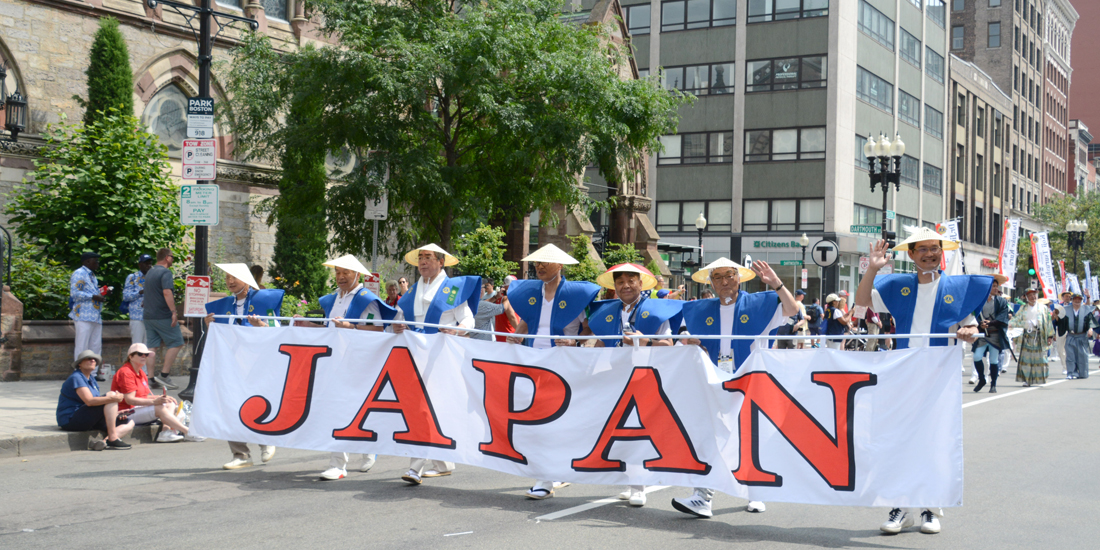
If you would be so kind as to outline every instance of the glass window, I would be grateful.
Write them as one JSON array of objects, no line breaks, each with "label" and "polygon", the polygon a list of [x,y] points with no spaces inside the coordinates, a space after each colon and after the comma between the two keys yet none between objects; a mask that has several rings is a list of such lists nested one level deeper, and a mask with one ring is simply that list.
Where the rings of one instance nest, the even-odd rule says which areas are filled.
[{"label": "glass window", "polygon": [[1000,7],[1001,5],[1001,0],[989,0],[989,7]]},{"label": "glass window", "polygon": [[875,75],[859,66],[857,66],[857,97],[875,106],[888,112],[893,113],[893,85]]},{"label": "glass window", "polygon": [[1000,22],[990,22],[988,25],[988,48],[996,48],[1000,47]]},{"label": "glass window", "polygon": [[769,208],[767,200],[747,200],[743,202],[743,231],[768,231]]},{"label": "glass window", "polygon": [[675,89],[698,96],[713,94],[733,93],[734,79],[733,62],[708,65],[698,65],[683,67],[666,67],[662,69],[662,84],[665,89],[671,90]]},{"label": "glass window", "polygon": [[715,163],[725,163],[732,162],[733,136],[733,131],[729,132],[709,133],[709,151],[708,162]]},{"label": "glass window", "polygon": [[216,0],[216,4],[223,6],[235,8],[239,10],[243,7],[241,6],[242,0]]},{"label": "glass window", "polygon": [[942,195],[943,176],[941,169],[927,163],[924,163],[923,180],[923,190],[938,195]]},{"label": "glass window", "polygon": [[680,164],[681,160],[681,146],[682,136],[678,135],[661,136],[660,140],[661,142],[662,150],[658,155],[658,164]]},{"label": "glass window", "polygon": [[727,163],[732,162],[732,150],[733,134],[729,132],[689,133],[667,136],[661,136],[662,151],[658,154],[658,165],[667,165],[717,163]]},{"label": "glass window", "polygon": [[[700,201],[678,202],[664,201],[657,203],[657,230],[664,232],[696,232],[695,220],[702,212],[708,221],[705,231],[726,232],[730,231],[732,226],[732,203],[726,200],[704,202]],[[766,225],[767,214],[766,209],[763,217]]]},{"label": "glass window", "polygon": [[869,170],[869,163],[867,158],[865,157],[863,149],[868,139],[856,134],[855,139],[855,163],[856,167],[865,170]]},{"label": "glass window", "polygon": [[714,0],[713,5],[712,26],[726,26],[735,24],[736,14],[736,0]]},{"label": "glass window", "polygon": [[858,25],[859,29],[864,32],[889,49],[893,52],[894,46],[894,21],[876,9],[864,0],[861,0],[860,7]]},{"label": "glass window", "polygon": [[772,133],[772,160],[793,160],[797,159],[798,145],[798,129],[787,129],[785,130],[774,130]]},{"label": "glass window", "polygon": [[180,88],[174,85],[169,85],[156,92],[147,104],[141,116],[142,125],[150,133],[158,136],[160,143],[165,146],[170,157],[178,158],[181,152],[183,140],[186,139],[187,125],[186,115],[188,99]]},{"label": "glass window", "polygon": [[944,57],[940,55],[930,47],[926,46],[926,73],[941,84],[944,83]]},{"label": "glass window", "polygon": [[687,7],[686,28],[689,29],[709,27],[710,13],[710,0],[686,0]]},{"label": "glass window", "polygon": [[747,232],[756,231],[780,231],[784,230],[821,231],[824,227],[824,199],[804,199],[798,200],[780,199],[770,200],[749,200],[743,201],[743,230]]},{"label": "glass window", "polygon": [[674,1],[672,2],[666,2],[662,4],[662,16],[661,31],[664,32],[685,29],[685,2],[681,1]]},{"label": "glass window", "polygon": [[985,118],[984,114],[985,110],[981,107],[977,107],[975,110],[975,129],[977,137],[984,137],[985,135],[984,126],[985,128]]},{"label": "glass window", "polygon": [[929,19],[931,20],[941,28],[945,28],[945,6],[943,0],[926,0],[927,9],[926,11]]},{"label": "glass window", "polygon": [[930,135],[942,140],[943,136],[944,118],[942,113],[929,105],[925,104],[925,131]]},{"label": "glass window", "polygon": [[901,32],[899,54],[902,59],[910,63],[919,69],[921,66],[921,41],[902,28]]},{"label": "glass window", "polygon": [[824,199],[804,199],[799,201],[799,229],[804,230],[824,230]]},{"label": "glass window", "polygon": [[828,15],[828,0],[748,0],[748,23],[754,23],[824,16]]},{"label": "glass window", "polygon": [[659,232],[668,231],[679,231],[680,202],[659,202],[657,205],[657,229]]},{"label": "glass window", "polygon": [[797,200],[773,200],[771,206],[771,225],[770,230],[775,231],[792,230],[796,230],[797,214]]},{"label": "glass window", "polygon": [[710,65],[711,83],[710,93],[715,94],[722,94],[733,93],[734,89],[734,76],[735,78],[734,64],[732,63],[722,63]]},{"label": "glass window", "polygon": [[920,129],[920,114],[921,104],[920,100],[899,89],[898,106],[898,118]]},{"label": "glass window", "polygon": [[751,92],[792,90],[825,87],[827,80],[827,65],[825,56],[801,57],[750,61],[746,63],[746,78],[747,82],[746,91]]},{"label": "glass window", "polygon": [[965,11],[965,0],[953,0],[953,4],[952,11]]},{"label": "glass window", "polygon": [[800,136],[800,159],[824,159],[826,146],[826,132],[824,127],[819,128],[807,128],[801,129]]},{"label": "glass window", "polygon": [[650,4],[638,4],[640,5],[624,6],[624,12],[628,29],[632,35],[646,35],[650,34],[651,7]]},{"label": "glass window", "polygon": [[901,183],[914,187],[918,187],[919,183],[919,178],[921,169],[919,160],[908,155],[904,155],[901,160],[901,168],[900,179]]},{"label": "glass window", "polygon": [[876,208],[858,204],[853,204],[853,224],[858,225],[873,225],[880,226],[882,223],[883,212]]},{"label": "glass window", "polygon": [[688,164],[697,164],[706,162],[707,142],[707,134],[703,133],[699,134],[684,134],[682,143],[683,159],[683,163]]},{"label": "glass window", "polygon": [[918,10],[922,9],[922,4],[921,0],[909,0],[909,2],[915,6]]},{"label": "glass window", "polygon": [[951,48],[955,50],[959,50],[963,49],[964,45],[964,34],[965,30],[963,26],[953,26],[951,30],[952,42]]},{"label": "glass window", "polygon": [[707,217],[708,223],[706,229],[708,231],[730,231],[732,228],[732,203],[728,201],[708,201],[707,206]]},{"label": "glass window", "polygon": [[825,128],[816,128],[777,129],[773,130],[746,130],[745,155],[745,162],[822,159],[825,155]]},{"label": "glass window", "polygon": [[735,24],[736,6],[735,0],[675,0],[662,3],[662,14],[661,31],[665,32],[731,25]]},{"label": "glass window", "polygon": [[265,16],[269,19],[273,18],[284,21],[288,20],[288,0],[263,0],[263,5]]}]

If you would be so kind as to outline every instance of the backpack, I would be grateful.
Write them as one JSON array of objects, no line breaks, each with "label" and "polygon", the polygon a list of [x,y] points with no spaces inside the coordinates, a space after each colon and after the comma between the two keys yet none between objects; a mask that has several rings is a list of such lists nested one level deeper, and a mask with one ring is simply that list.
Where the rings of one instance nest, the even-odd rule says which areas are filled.
[{"label": "backpack", "polygon": [[819,306],[815,304],[811,304],[806,306],[806,314],[808,318],[808,323],[811,325],[815,325],[821,321],[821,316],[823,312]]}]

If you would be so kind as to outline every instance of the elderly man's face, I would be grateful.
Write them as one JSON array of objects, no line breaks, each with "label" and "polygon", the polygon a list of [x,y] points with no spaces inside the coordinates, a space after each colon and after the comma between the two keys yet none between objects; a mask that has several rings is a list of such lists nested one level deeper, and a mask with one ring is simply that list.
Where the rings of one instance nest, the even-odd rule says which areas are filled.
[{"label": "elderly man's face", "polygon": [[234,295],[238,295],[243,292],[247,291],[248,285],[244,282],[230,274],[226,272],[225,279],[226,285],[229,291]]},{"label": "elderly man's face", "polygon": [[908,251],[910,259],[917,265],[919,269],[926,272],[938,270],[941,262],[943,252],[940,240],[926,240],[915,243],[914,247]]},{"label": "elderly man's face", "polygon": [[722,303],[726,303],[735,296],[739,291],[740,277],[739,270],[731,267],[719,267],[711,270],[709,275],[711,288],[712,287],[715,293]]},{"label": "elderly man's face", "polygon": [[443,262],[437,258],[434,252],[428,251],[418,251],[418,268],[420,275],[426,279],[431,279],[438,275],[443,266]]},{"label": "elderly man's face", "polygon": [[1081,306],[1084,299],[1080,296],[1073,296],[1072,299],[1072,303],[1075,308]]},{"label": "elderly man's face", "polygon": [[1037,293],[1035,292],[1028,292],[1026,295],[1026,299],[1029,305],[1034,306],[1037,300]]},{"label": "elderly man's face", "polygon": [[562,264],[547,262],[535,262],[535,268],[537,277],[544,282],[549,282],[558,277],[562,269]]},{"label": "elderly man's face", "polygon": [[335,267],[335,279],[338,286],[341,291],[346,293],[353,289],[358,283],[358,273],[352,270],[340,267]]},{"label": "elderly man's face", "polygon": [[614,282],[616,295],[624,304],[630,304],[634,302],[639,298],[641,290],[642,282],[640,275],[636,273],[625,273],[615,277]]}]

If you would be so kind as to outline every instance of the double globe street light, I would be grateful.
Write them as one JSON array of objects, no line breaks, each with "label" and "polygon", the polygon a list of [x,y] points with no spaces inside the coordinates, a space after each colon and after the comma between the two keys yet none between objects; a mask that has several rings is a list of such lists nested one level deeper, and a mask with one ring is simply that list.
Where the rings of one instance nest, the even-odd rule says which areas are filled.
[{"label": "double globe street light", "polygon": [[886,215],[888,204],[888,192],[890,183],[894,184],[896,193],[900,188],[901,160],[905,153],[906,147],[899,134],[895,134],[895,138],[892,142],[887,136],[880,133],[880,137],[877,141],[869,135],[868,139],[864,146],[864,154],[868,161],[871,191],[874,192],[877,184],[881,184],[883,194],[882,209],[881,237],[888,242],[889,247],[893,248],[896,234],[887,230],[887,220]]},{"label": "double globe street light", "polygon": [[1067,236],[1068,234],[1067,243],[1070,249],[1074,251],[1073,272],[1077,272],[1077,261],[1079,251],[1084,247],[1085,241],[1085,237],[1089,228],[1088,223],[1082,220],[1073,220],[1066,224]]}]

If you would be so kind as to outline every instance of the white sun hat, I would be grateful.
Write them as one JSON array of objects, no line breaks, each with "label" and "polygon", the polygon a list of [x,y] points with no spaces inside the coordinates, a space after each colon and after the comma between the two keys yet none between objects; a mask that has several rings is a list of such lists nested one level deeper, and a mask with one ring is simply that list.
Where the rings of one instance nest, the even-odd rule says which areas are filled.
[{"label": "white sun hat", "polygon": [[740,278],[740,282],[743,283],[756,277],[755,272],[750,269],[735,262],[725,257],[721,257],[692,275],[692,280],[702,284],[709,284],[710,280],[710,274],[713,269],[724,268],[735,268],[739,272]]},{"label": "white sun hat", "polygon": [[572,265],[580,263],[576,259],[553,244],[547,244],[521,260],[525,262],[536,262],[555,263],[563,265]]},{"label": "white sun hat", "polygon": [[322,265],[326,266],[343,268],[363,274],[369,274],[372,272],[362,264],[354,255],[349,254],[341,257],[329,260]]},{"label": "white sun hat", "polygon": [[242,263],[232,263],[230,264],[215,264],[215,266],[245,283],[249,286],[258,290],[259,286],[252,275],[248,266]]},{"label": "white sun hat", "polygon": [[908,251],[909,245],[924,241],[933,240],[938,240],[941,244],[941,248],[945,251],[955,250],[959,248],[959,242],[949,240],[935,230],[922,226],[916,231],[911,233],[909,237],[895,246],[892,251]]},{"label": "white sun hat", "polygon": [[430,243],[430,244],[419,247],[408,252],[404,257],[407,263],[416,266],[418,265],[418,255],[420,251],[428,251],[445,254],[444,265],[447,267],[456,265],[460,262],[458,259],[438,246],[434,243]]},{"label": "white sun hat", "polygon": [[656,287],[658,283],[656,277],[646,268],[636,264],[630,263],[623,263],[612,267],[596,278],[595,282],[603,288],[614,289],[614,274],[618,272],[637,273],[641,279],[641,291],[650,290]]}]

